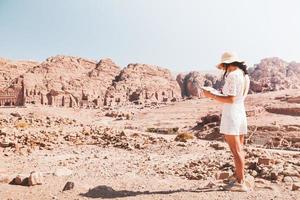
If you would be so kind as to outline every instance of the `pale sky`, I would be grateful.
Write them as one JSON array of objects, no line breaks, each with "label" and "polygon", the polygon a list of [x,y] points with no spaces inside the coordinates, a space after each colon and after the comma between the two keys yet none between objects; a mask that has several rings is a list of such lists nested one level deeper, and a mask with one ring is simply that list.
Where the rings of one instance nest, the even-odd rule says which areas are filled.
[{"label": "pale sky", "polygon": [[58,54],[71,55],[98,60],[102,58],[109,57],[122,67],[136,62],[156,65],[169,68],[173,71],[208,70],[214,69],[224,51],[234,51],[251,65],[259,62],[261,58],[277,56],[289,61],[300,61],[300,1],[296,0],[0,0],[0,57],[25,60],[29,59],[41,61]]}]

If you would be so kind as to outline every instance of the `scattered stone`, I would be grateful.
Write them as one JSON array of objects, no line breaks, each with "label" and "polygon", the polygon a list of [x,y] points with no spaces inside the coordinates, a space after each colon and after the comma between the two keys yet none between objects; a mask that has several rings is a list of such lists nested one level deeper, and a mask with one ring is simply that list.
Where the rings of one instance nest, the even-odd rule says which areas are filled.
[{"label": "scattered stone", "polygon": [[12,181],[11,184],[16,185],[24,185],[24,186],[28,185],[28,177],[24,175],[19,175],[21,174],[17,175]]},{"label": "scattered stone", "polygon": [[292,177],[290,176],[286,176],[283,178],[283,182],[288,183],[293,183],[294,182]]},{"label": "scattered stone", "polygon": [[281,173],[285,176],[299,176],[299,172],[295,169],[291,168],[287,168]]},{"label": "scattered stone", "polygon": [[275,163],[274,159],[266,158],[262,158],[262,157],[258,159],[258,164],[263,165],[270,165]]},{"label": "scattered stone", "polygon": [[64,191],[70,190],[74,188],[74,182],[67,182],[64,187],[63,190]]},{"label": "scattered stone", "polygon": [[209,181],[205,186],[205,188],[212,188],[216,186],[217,186],[217,184],[211,181]]},{"label": "scattered stone", "polygon": [[263,126],[258,126],[257,129],[259,131],[279,131],[281,127],[279,126],[281,125],[267,125]]},{"label": "scattered stone", "polygon": [[254,177],[248,174],[245,176],[245,183],[248,188],[253,190],[255,187],[255,181]]},{"label": "scattered stone", "polygon": [[[9,156],[15,153],[23,155],[27,155],[33,152],[33,150],[52,150],[56,147],[62,145],[82,145],[86,144],[91,145],[97,145],[103,147],[115,147],[129,150],[146,148],[150,144],[160,144],[165,143],[168,141],[161,137],[153,136],[142,134],[135,137],[128,136],[122,131],[113,128],[100,126],[91,127],[89,126],[84,126],[71,133],[67,133],[63,131],[57,131],[57,127],[61,129],[62,123],[66,122],[68,126],[77,127],[81,126],[73,121],[67,118],[53,118],[48,117],[47,121],[55,124],[51,126],[51,130],[44,130],[39,128],[44,127],[43,120],[38,119],[32,121],[37,121],[37,124],[29,122],[33,128],[27,129],[22,129],[20,132],[13,129],[9,131],[5,130],[0,132],[0,147],[8,149],[3,154]],[[0,119],[0,123],[8,127],[14,125],[13,120],[9,126],[9,124],[3,123],[5,119]],[[24,116],[24,121],[29,120],[28,116]],[[172,128],[175,132],[179,128]],[[76,150],[74,153],[77,154]]]},{"label": "scattered stone", "polygon": [[179,129],[178,127],[173,127],[175,128],[147,128],[147,130],[145,131],[154,133],[167,134],[177,134]]},{"label": "scattered stone", "polygon": [[[279,178],[279,173],[275,171],[272,171],[270,175],[270,179],[273,180],[278,180]],[[255,177],[255,176],[254,175],[254,177]]]},{"label": "scattered stone", "polygon": [[13,117],[22,118],[22,117],[19,113],[15,112],[17,113],[11,113],[11,114]]},{"label": "scattered stone", "polygon": [[181,142],[177,144],[177,146],[184,147],[186,147],[188,145],[182,142]]},{"label": "scattered stone", "polygon": [[300,183],[293,183],[292,187],[292,191],[296,191],[300,190]]},{"label": "scattered stone", "polygon": [[250,171],[250,176],[251,174],[254,178],[255,177],[258,175],[257,171],[253,170]]},{"label": "scattered stone", "polygon": [[223,144],[219,143],[213,143],[209,145],[211,146],[209,147],[211,147],[217,150],[222,150],[226,149],[225,145],[222,143]]},{"label": "scattered stone", "polygon": [[9,147],[13,147],[14,146],[14,142],[13,142],[8,138],[3,139],[5,140],[0,141],[0,147],[5,148]]},{"label": "scattered stone", "polygon": [[221,180],[229,178],[231,175],[232,177],[232,172],[230,171],[225,171],[227,172],[221,171],[223,172],[218,172],[215,177],[216,177],[217,180],[220,180],[221,178]]},{"label": "scattered stone", "polygon": [[43,183],[43,177],[42,173],[38,172],[31,172],[30,176],[28,178],[28,185],[31,186],[38,185],[42,185]]},{"label": "scattered stone", "polygon": [[107,112],[105,115],[105,116],[110,117],[117,118],[115,119],[122,120],[132,120],[133,118],[134,113],[133,112],[129,112],[113,111],[109,111],[111,112]]},{"label": "scattered stone", "polygon": [[184,142],[186,142],[191,139],[194,139],[194,137],[192,133],[182,133],[178,134],[175,138],[175,141]]}]

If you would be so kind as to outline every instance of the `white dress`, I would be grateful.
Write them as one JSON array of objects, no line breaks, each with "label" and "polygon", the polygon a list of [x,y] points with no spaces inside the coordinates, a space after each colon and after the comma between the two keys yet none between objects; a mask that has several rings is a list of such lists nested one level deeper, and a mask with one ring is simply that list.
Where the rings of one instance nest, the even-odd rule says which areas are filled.
[{"label": "white dress", "polygon": [[247,134],[247,122],[245,109],[244,104],[244,100],[248,92],[250,83],[249,76],[247,75],[244,76],[244,72],[240,69],[236,69],[228,74],[225,80],[225,84],[222,91],[224,95],[229,96],[235,96],[233,104],[228,103],[224,103],[222,112],[220,128],[220,133],[228,135],[236,135]]}]

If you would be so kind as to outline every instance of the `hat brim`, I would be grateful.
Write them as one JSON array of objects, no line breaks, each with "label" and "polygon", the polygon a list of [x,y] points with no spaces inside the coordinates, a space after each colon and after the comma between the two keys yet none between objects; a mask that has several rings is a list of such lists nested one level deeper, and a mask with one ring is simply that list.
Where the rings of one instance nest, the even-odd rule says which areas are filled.
[{"label": "hat brim", "polygon": [[237,59],[230,59],[232,60],[227,60],[216,65],[216,66],[218,69],[222,69],[222,64],[225,64],[223,63],[227,64],[235,62],[239,62],[244,63],[245,61]]}]

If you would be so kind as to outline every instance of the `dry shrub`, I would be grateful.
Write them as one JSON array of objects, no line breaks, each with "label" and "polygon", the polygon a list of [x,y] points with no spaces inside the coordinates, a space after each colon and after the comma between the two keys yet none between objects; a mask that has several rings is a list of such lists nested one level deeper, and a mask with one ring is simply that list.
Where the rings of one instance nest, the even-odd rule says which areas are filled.
[{"label": "dry shrub", "polygon": [[185,133],[180,133],[176,136],[175,141],[186,142],[188,141],[186,140],[193,139],[194,139],[194,135],[191,133],[183,132]]},{"label": "dry shrub", "polygon": [[22,128],[24,129],[29,127],[29,124],[27,122],[23,121],[18,121],[17,123],[16,121],[15,127],[19,129],[23,129]]}]

